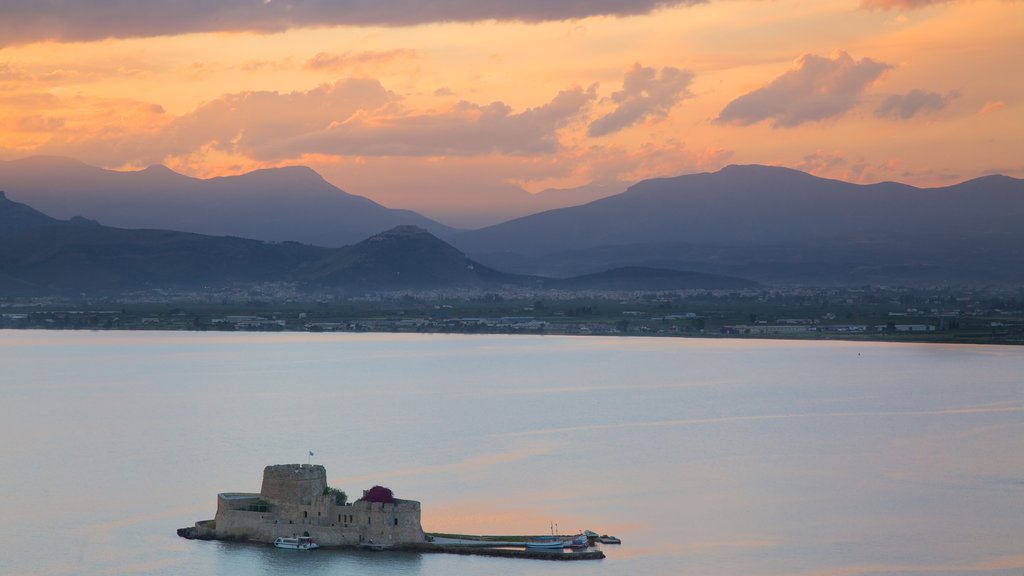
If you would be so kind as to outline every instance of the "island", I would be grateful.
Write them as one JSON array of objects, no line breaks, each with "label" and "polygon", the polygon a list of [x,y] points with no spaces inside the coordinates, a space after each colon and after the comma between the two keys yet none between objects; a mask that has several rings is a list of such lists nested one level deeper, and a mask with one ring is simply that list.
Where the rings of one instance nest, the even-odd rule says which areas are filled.
[{"label": "island", "polygon": [[[270,545],[279,539],[300,544],[307,541],[313,548],[325,546],[335,548],[358,547],[374,550],[391,550],[554,560],[594,560],[606,557],[602,551],[585,549],[594,543],[581,535],[574,538],[554,535],[547,537],[544,551],[532,548],[537,538],[532,536],[493,537],[466,535],[426,535],[421,527],[421,507],[418,501],[395,498],[391,489],[375,486],[363,492],[363,497],[349,504],[345,493],[327,485],[325,466],[309,464],[286,464],[265,466],[260,493],[226,492],[217,494],[216,518],[196,522],[194,526],[178,529],[177,534],[186,539],[237,541]],[[310,549],[303,546],[291,546],[300,549]],[[573,553],[562,553],[571,548]]]}]

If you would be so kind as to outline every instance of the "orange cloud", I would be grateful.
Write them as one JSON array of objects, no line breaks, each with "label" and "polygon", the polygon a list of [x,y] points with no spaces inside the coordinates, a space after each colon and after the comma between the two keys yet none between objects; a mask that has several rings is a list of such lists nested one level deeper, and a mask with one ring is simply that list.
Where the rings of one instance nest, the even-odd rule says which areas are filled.
[{"label": "orange cloud", "polygon": [[1000,100],[991,101],[985,102],[981,108],[979,109],[978,114],[984,116],[1001,110],[1006,107],[1004,102]]},{"label": "orange cloud", "polygon": [[365,66],[377,67],[397,61],[412,60],[419,57],[417,51],[406,49],[395,49],[382,51],[348,52],[340,54],[320,52],[306,62],[304,66],[307,70],[337,72],[347,70],[360,70]]}]

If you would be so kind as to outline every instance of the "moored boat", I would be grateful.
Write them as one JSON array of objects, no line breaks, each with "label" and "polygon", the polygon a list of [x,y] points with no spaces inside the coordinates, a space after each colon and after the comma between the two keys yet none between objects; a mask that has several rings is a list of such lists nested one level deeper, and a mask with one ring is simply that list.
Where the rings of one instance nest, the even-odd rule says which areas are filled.
[{"label": "moored boat", "polygon": [[580,534],[573,537],[568,546],[574,550],[585,549],[589,546],[588,537],[584,534]]},{"label": "moored boat", "polygon": [[382,551],[391,548],[392,546],[391,544],[375,542],[370,538],[368,541],[361,544],[361,547],[371,550],[376,551]]},{"label": "moored boat", "polygon": [[300,536],[298,537],[278,537],[273,543],[275,547],[284,549],[303,550],[310,550],[318,548],[319,546],[311,537],[305,536]]},{"label": "moored boat", "polygon": [[603,535],[597,538],[598,541],[604,544],[621,544],[621,540],[616,537],[607,535]]},{"label": "moored boat", "polygon": [[567,545],[564,539],[552,536],[542,536],[526,541],[525,544],[526,549],[531,550],[561,550]]}]

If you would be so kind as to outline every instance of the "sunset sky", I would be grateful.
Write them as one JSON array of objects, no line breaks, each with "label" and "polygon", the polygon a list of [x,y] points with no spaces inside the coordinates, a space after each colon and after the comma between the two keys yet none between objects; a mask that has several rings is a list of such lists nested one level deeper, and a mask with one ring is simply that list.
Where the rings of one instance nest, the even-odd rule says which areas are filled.
[{"label": "sunset sky", "polygon": [[0,6],[0,160],[43,154],[70,156],[106,168],[135,169],[158,163],[199,178],[235,174],[262,167],[307,164],[346,191],[435,216],[507,201],[526,192],[713,170],[731,163],[777,164],[854,182],[893,180],[928,186],[948,184],[994,172],[1024,176],[1024,2],[1009,0],[687,0],[681,1],[626,0],[534,1],[246,0],[161,2],[5,0]]}]

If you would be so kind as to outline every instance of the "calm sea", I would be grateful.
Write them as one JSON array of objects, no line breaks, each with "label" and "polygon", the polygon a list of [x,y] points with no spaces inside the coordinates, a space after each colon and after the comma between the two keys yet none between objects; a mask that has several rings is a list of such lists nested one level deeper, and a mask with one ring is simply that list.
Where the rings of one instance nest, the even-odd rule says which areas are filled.
[{"label": "calm sea", "polygon": [[[303,575],[793,575],[969,574],[1024,575],[1024,348],[1005,347],[633,338],[0,331],[0,574]],[[423,525],[429,531],[502,534],[547,533],[554,522],[563,534],[589,529],[623,538],[603,561],[563,563],[453,556],[320,550],[301,554],[263,546],[182,540],[174,530],[213,516],[217,491],[258,491],[265,464],[309,462],[326,465],[329,483],[355,496],[376,483],[423,503]]]}]

